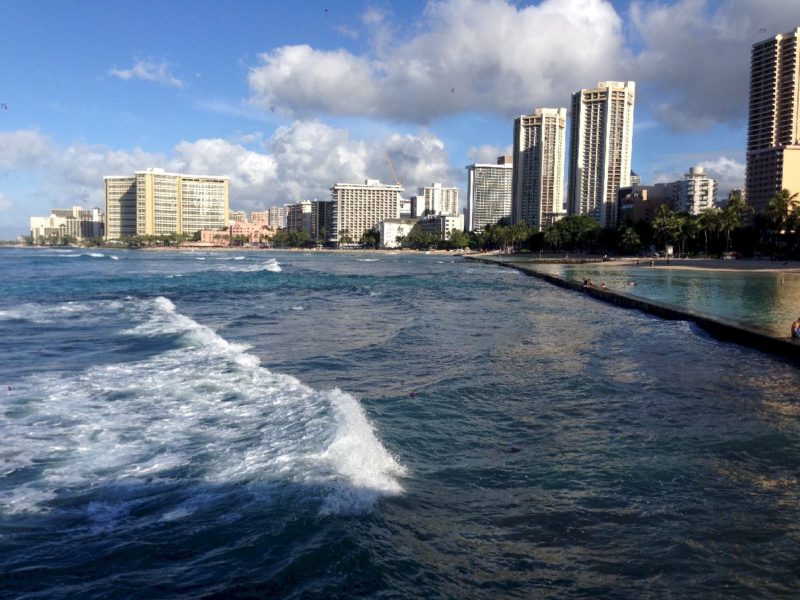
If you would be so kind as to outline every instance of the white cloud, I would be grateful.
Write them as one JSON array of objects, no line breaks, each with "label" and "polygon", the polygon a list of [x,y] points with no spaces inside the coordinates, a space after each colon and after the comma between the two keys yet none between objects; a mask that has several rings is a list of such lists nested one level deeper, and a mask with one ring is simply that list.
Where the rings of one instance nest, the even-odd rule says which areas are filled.
[{"label": "white cloud", "polygon": [[629,12],[631,27],[641,38],[644,48],[628,65],[629,76],[644,84],[638,87],[639,98],[653,98],[651,110],[656,119],[676,130],[692,131],[705,130],[717,123],[740,123],[746,118],[751,44],[772,35],[796,27],[799,17],[797,0],[730,0],[719,2],[704,0],[679,0],[671,4],[648,2],[633,2]]},{"label": "white cloud", "polygon": [[330,186],[337,182],[359,182],[366,178],[377,178],[390,183],[392,178],[386,155],[390,155],[396,171],[405,184],[409,194],[416,193],[416,187],[440,181],[450,186],[462,178],[461,173],[451,170],[443,142],[428,132],[412,135],[390,134],[379,139],[352,140],[347,130],[335,128],[318,121],[299,121],[279,129],[263,143],[261,152],[243,147],[241,140],[214,138],[179,142],[169,154],[150,153],[141,149],[117,150],[98,145],[74,144],[64,148],[37,131],[25,130],[0,134],[0,180],[22,169],[27,170],[28,180],[40,180],[40,191],[30,192],[29,213],[20,217],[46,213],[52,207],[84,202],[89,205],[103,206],[103,176],[129,174],[148,167],[161,167],[174,172],[229,176],[231,180],[231,203],[235,208],[253,210],[303,199],[328,198]]},{"label": "white cloud", "polygon": [[139,79],[171,87],[181,88],[184,84],[171,71],[170,65],[165,62],[157,63],[146,60],[140,60],[133,65],[130,69],[113,69],[109,70],[108,74],[123,80]]},{"label": "white cloud", "polygon": [[472,147],[468,150],[467,155],[470,161],[474,163],[489,164],[495,164],[498,157],[511,155],[513,151],[513,145],[510,144],[504,147],[485,144],[477,147]]},{"label": "white cloud", "polygon": [[13,131],[0,132],[0,170],[13,169],[27,170],[37,168],[54,158],[53,153],[52,141],[46,136],[35,130],[19,130]]},{"label": "white cloud", "polygon": [[720,197],[725,196],[732,189],[737,188],[744,189],[745,173],[746,166],[744,162],[740,162],[733,158],[723,156],[714,160],[704,161],[700,162],[700,166],[704,167],[707,173],[718,182],[718,189],[720,193]]},{"label": "white cloud", "polygon": [[288,114],[303,115],[322,113],[386,117],[400,121],[425,123],[438,116],[469,110],[482,110],[508,115],[529,111],[534,105],[566,106],[571,92],[604,79],[618,79],[620,59],[626,54],[622,42],[622,20],[606,0],[545,0],[537,5],[518,8],[505,0],[448,0],[428,3],[415,36],[398,40],[387,39],[384,15],[370,10],[364,20],[376,30],[371,55],[359,56],[344,50],[318,50],[306,45],[284,46],[259,56],[261,63],[250,70],[249,81],[252,102],[266,108],[277,106]]}]

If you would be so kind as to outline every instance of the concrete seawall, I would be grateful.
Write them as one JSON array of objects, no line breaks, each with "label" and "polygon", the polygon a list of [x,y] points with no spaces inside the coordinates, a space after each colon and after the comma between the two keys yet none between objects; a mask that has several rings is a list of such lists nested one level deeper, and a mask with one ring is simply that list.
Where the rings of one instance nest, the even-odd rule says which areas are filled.
[{"label": "concrete seawall", "polygon": [[579,282],[540,272],[523,263],[509,262],[488,257],[466,256],[465,259],[515,269],[527,275],[536,277],[556,286],[586,294],[599,300],[625,308],[634,309],[669,320],[681,320],[693,322],[710,334],[719,339],[735,343],[784,357],[800,366],[800,345],[788,337],[784,338],[776,337],[767,333],[716,317],[711,317],[688,310],[604,288],[595,287],[587,288]]}]

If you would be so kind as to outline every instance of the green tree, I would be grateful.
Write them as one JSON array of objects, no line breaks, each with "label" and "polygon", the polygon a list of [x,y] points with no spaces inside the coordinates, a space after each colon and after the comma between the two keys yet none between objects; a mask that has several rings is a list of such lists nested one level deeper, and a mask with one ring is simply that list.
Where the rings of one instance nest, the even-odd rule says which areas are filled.
[{"label": "green tree", "polygon": [[348,245],[353,244],[354,241],[348,229],[343,229],[339,231],[339,245]]},{"label": "green tree", "polygon": [[719,211],[714,208],[706,208],[697,216],[697,224],[704,237],[704,253],[707,257],[709,253],[709,234],[719,230]]},{"label": "green tree", "polygon": [[558,250],[560,246],[562,241],[560,228],[555,226],[555,224],[547,228],[544,232],[544,240],[545,244],[553,250],[556,251]]},{"label": "green tree", "polygon": [[627,252],[634,253],[638,253],[641,246],[641,240],[639,235],[633,227],[626,227],[623,231],[620,237],[620,243],[623,249]]},{"label": "green tree", "polygon": [[468,247],[470,244],[470,236],[466,232],[459,230],[453,230],[450,234],[448,241],[448,245],[453,249],[460,249]]},{"label": "green tree", "polygon": [[675,214],[667,204],[661,204],[657,210],[653,222],[656,241],[662,246],[674,241],[676,233],[679,228],[679,221]]},{"label": "green tree", "polygon": [[369,229],[364,232],[361,237],[359,243],[362,246],[370,247],[375,248],[379,245],[380,241],[380,234],[377,230],[373,229]]},{"label": "green tree", "polygon": [[726,251],[730,250],[731,244],[731,236],[733,231],[741,227],[745,214],[750,210],[749,206],[739,198],[734,198],[720,211],[719,222],[719,227],[720,231],[725,233],[726,242],[725,247]]}]

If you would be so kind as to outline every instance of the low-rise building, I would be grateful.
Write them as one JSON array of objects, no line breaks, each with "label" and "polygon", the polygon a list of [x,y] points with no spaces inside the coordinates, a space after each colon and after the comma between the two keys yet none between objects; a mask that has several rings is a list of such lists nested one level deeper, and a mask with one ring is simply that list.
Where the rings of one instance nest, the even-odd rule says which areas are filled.
[{"label": "low-rise building", "polygon": [[652,221],[659,207],[664,204],[673,208],[673,185],[669,183],[661,183],[650,186],[637,185],[620,188],[617,193],[618,223],[645,221]]},{"label": "low-rise building", "polygon": [[453,231],[464,231],[464,215],[455,216],[449,215],[436,215],[424,218],[418,221],[418,226],[423,233],[431,233],[438,236],[439,240],[449,240]]},{"label": "low-rise building", "polygon": [[269,243],[276,231],[264,222],[257,223],[239,222],[232,222],[229,228],[221,230],[200,230],[200,242],[203,244],[208,244],[216,246],[229,246],[232,239],[245,237],[247,243],[254,244],[260,244]]},{"label": "low-rise building", "polygon": [[394,219],[385,219],[378,224],[378,231],[380,236],[380,240],[379,244],[381,248],[399,248],[402,244],[402,239],[406,237],[417,223],[417,219],[398,218]]},{"label": "low-rise building", "polygon": [[46,217],[30,217],[31,236],[36,243],[50,239],[62,239],[67,236],[79,241],[92,238],[102,238],[104,234],[104,214],[97,208],[87,210],[75,205],[70,209],[52,209],[50,214]]}]

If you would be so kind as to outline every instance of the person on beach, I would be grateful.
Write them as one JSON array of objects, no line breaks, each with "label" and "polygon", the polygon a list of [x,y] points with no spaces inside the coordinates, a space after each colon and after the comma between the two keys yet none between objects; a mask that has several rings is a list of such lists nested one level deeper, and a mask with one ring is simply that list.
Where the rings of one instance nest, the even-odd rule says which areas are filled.
[{"label": "person on beach", "polygon": [[800,316],[791,324],[791,337],[794,339],[800,339]]}]

